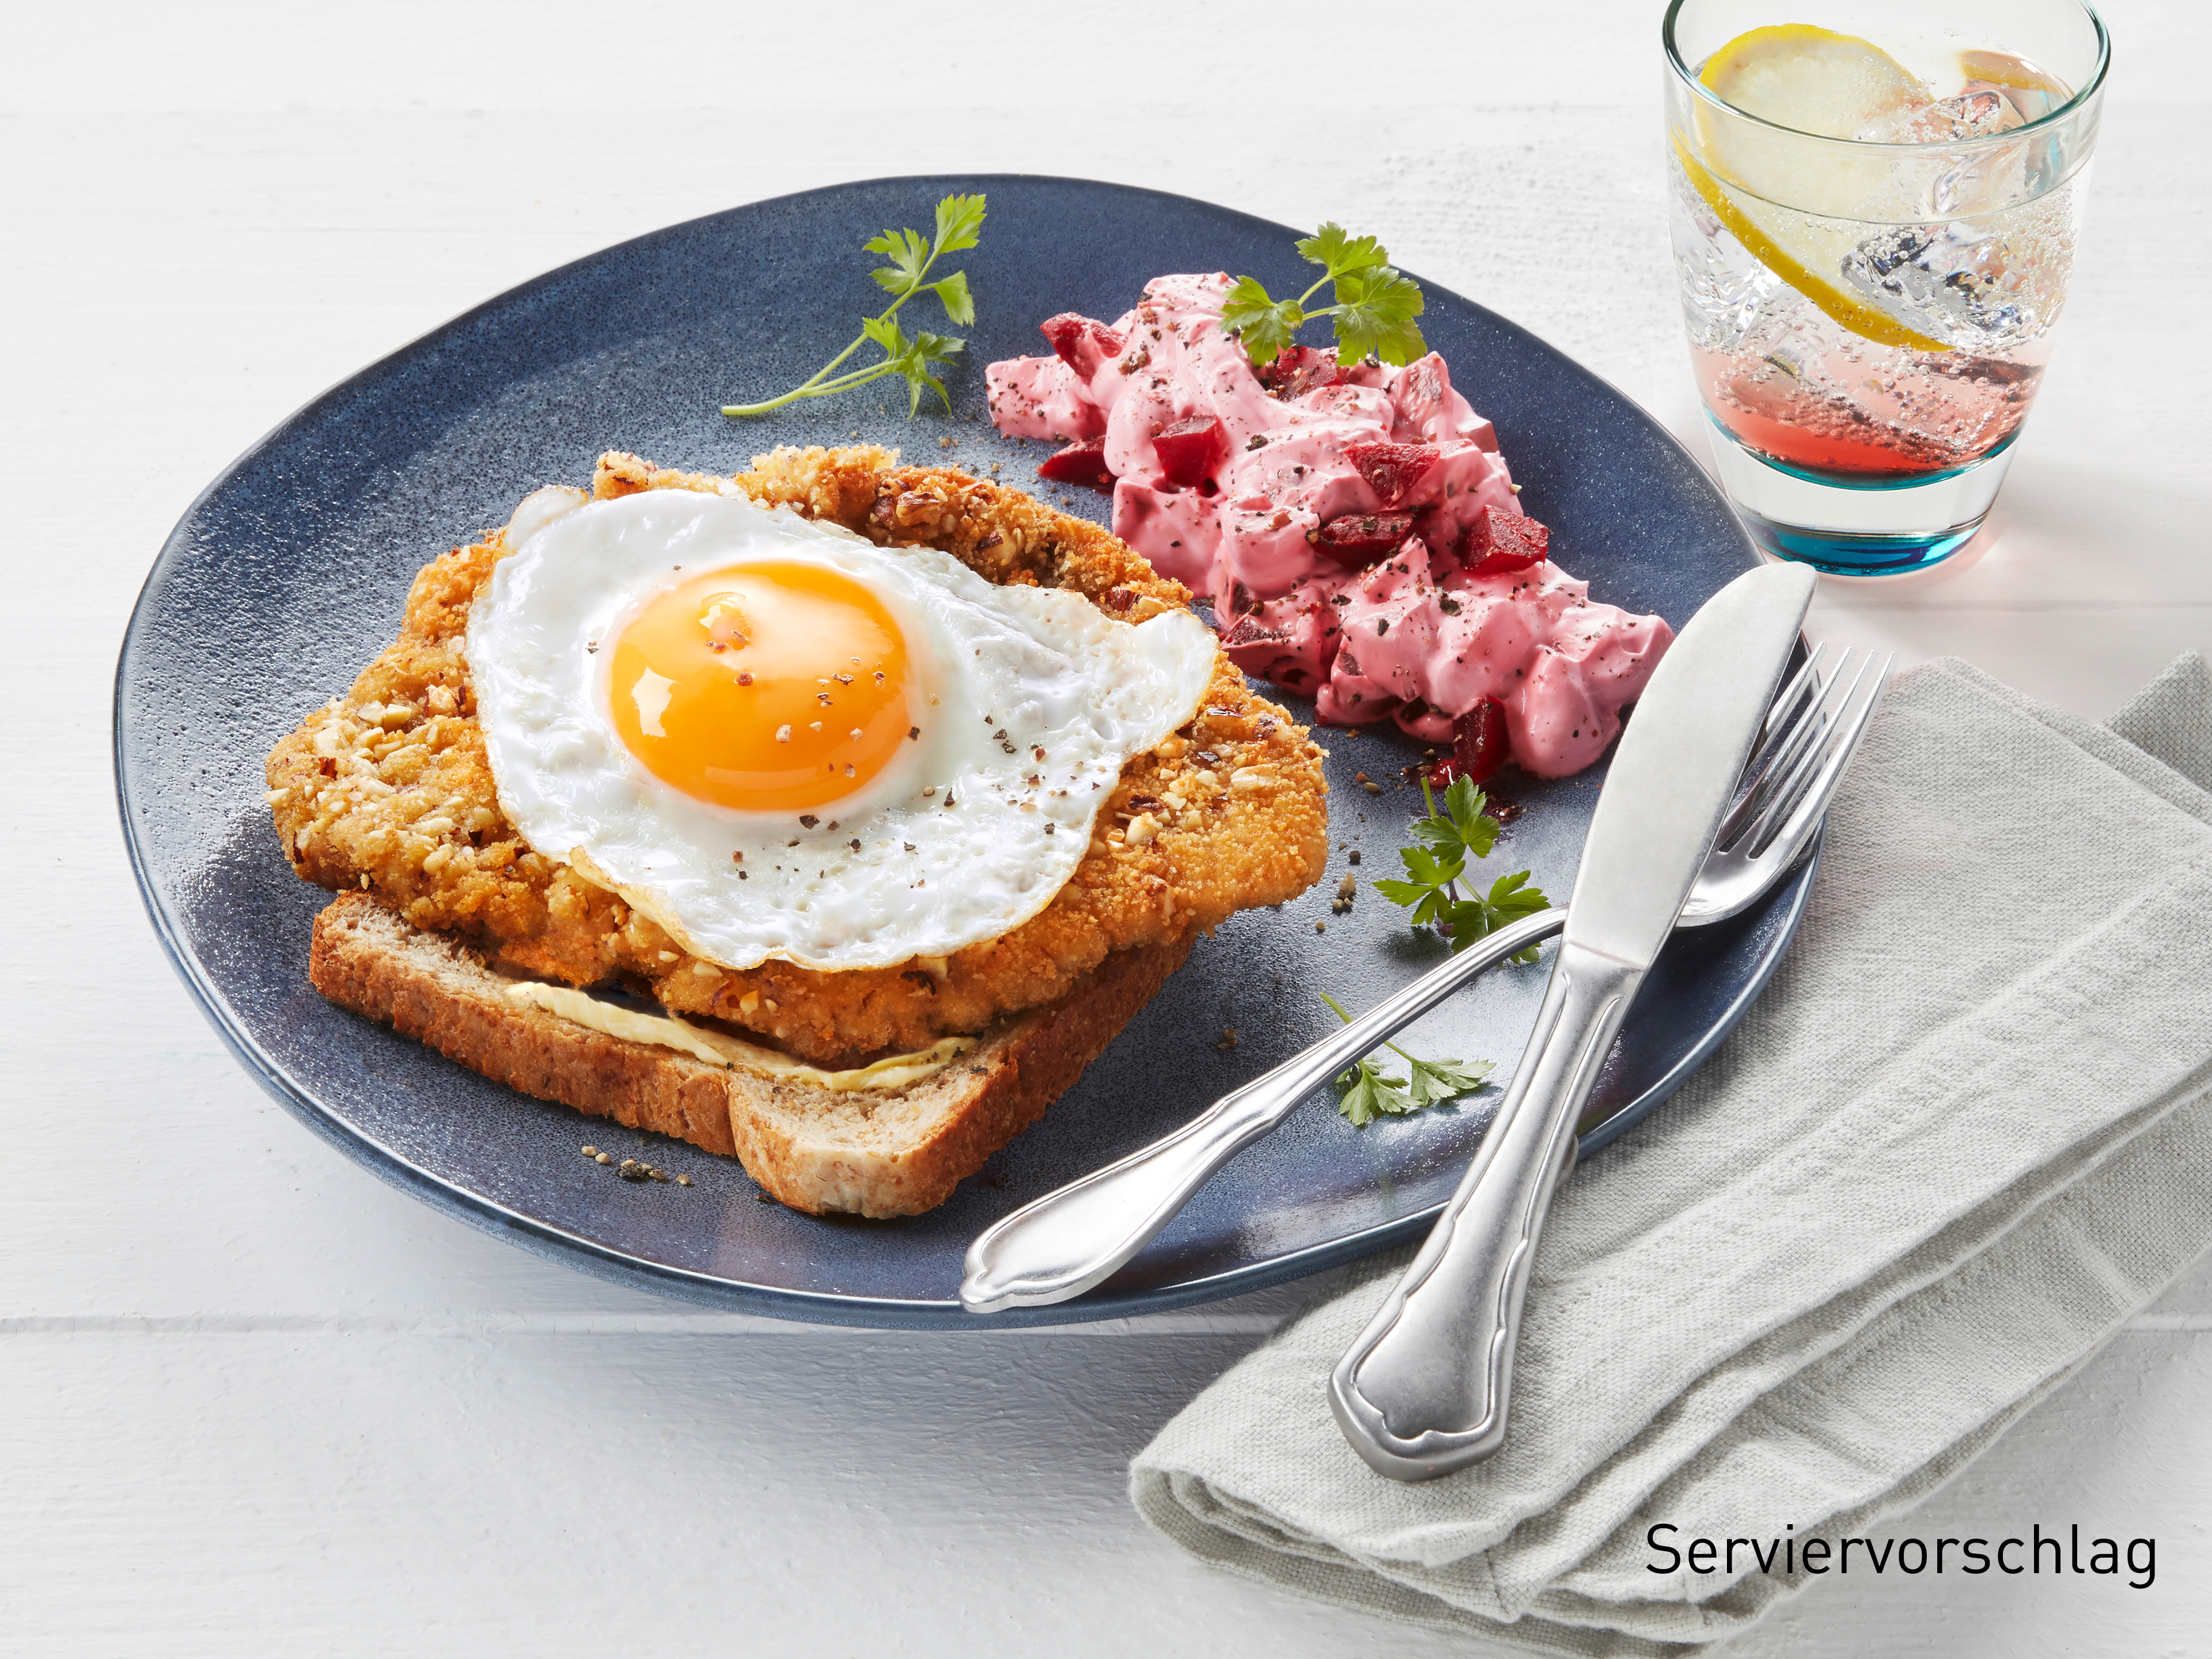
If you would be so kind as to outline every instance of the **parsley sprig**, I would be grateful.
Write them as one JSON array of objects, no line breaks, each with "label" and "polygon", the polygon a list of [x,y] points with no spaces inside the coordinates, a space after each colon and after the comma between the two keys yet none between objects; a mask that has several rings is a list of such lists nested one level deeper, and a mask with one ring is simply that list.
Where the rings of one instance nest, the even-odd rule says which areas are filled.
[{"label": "parsley sprig", "polygon": [[[1408,1063],[1408,1078],[1389,1076],[1382,1069],[1389,1063],[1370,1056],[1361,1060],[1335,1079],[1341,1092],[1339,1111],[1356,1127],[1363,1127],[1382,1115],[1400,1115],[1480,1088],[1495,1065],[1489,1061],[1464,1062],[1459,1060],[1421,1060],[1391,1042],[1383,1045]],[[1325,991],[1322,999],[1348,1024],[1352,1017]]]},{"label": "parsley sprig", "polygon": [[[1458,886],[1468,859],[1485,860],[1493,848],[1499,824],[1483,811],[1487,796],[1468,779],[1462,775],[1445,790],[1441,811],[1426,778],[1421,784],[1427,816],[1413,825],[1418,845],[1400,849],[1408,878],[1375,881],[1376,890],[1395,904],[1412,907],[1411,924],[1416,928],[1434,924],[1448,934],[1454,954],[1510,922],[1547,908],[1550,902],[1541,890],[1529,885],[1529,871],[1499,877],[1486,891],[1470,882],[1471,897]],[[1532,945],[1509,960],[1523,963],[1536,961],[1539,948]]]},{"label": "parsley sprig", "polygon": [[[1332,318],[1340,364],[1349,366],[1370,352],[1392,365],[1404,365],[1429,349],[1414,319],[1422,313],[1425,301],[1419,286],[1388,264],[1388,252],[1373,236],[1352,237],[1332,222],[1294,246],[1303,258],[1322,267],[1324,275],[1295,299],[1276,301],[1255,278],[1243,276],[1230,289],[1223,311],[1224,328],[1240,337],[1254,366],[1265,367],[1295,343],[1296,334],[1307,322]],[[1334,283],[1334,304],[1309,312],[1304,307],[1323,285]]]},{"label": "parsley sprig", "polygon": [[[890,263],[871,272],[875,282],[895,297],[883,313],[862,320],[860,335],[811,379],[774,398],[760,403],[723,406],[725,416],[744,417],[763,416],[803,398],[830,397],[896,374],[910,386],[909,418],[917,412],[924,389],[933,392],[950,411],[949,396],[933,369],[957,357],[965,349],[963,338],[926,332],[908,336],[894,319],[902,305],[919,293],[934,293],[951,322],[965,327],[974,322],[973,301],[964,270],[925,281],[940,257],[975,247],[986,211],[985,196],[948,195],[937,204],[933,237],[927,240],[914,229],[889,230],[863,244],[866,251],[884,256]],[[837,373],[862,345],[872,341],[884,353],[881,361],[842,374]]]}]

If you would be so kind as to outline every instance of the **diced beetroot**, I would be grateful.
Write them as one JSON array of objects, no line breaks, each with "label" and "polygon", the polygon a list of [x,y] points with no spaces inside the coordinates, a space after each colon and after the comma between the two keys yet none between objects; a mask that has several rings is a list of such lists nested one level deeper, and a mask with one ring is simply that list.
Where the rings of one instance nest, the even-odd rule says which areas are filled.
[{"label": "diced beetroot", "polygon": [[1316,550],[1342,566],[1357,569],[1377,562],[1395,550],[1411,532],[1414,516],[1407,514],[1347,514],[1325,523],[1310,538]]},{"label": "diced beetroot", "polygon": [[1439,459],[1442,452],[1434,445],[1376,442],[1349,446],[1345,452],[1347,459],[1376,493],[1383,509],[1394,508],[1412,492]]},{"label": "diced beetroot", "polygon": [[1228,439],[1224,425],[1217,416],[1192,416],[1170,424],[1154,436],[1154,448],[1163,471],[1170,481],[1189,489],[1204,483],[1227,453]]},{"label": "diced beetroot", "polygon": [[1461,556],[1472,575],[1490,575],[1516,570],[1543,562],[1547,556],[1548,530],[1543,524],[1524,514],[1509,514],[1486,505],[1469,527],[1462,546]]},{"label": "diced beetroot", "polygon": [[1265,626],[1253,614],[1237,616],[1221,638],[1224,647],[1237,648],[1263,645],[1280,645],[1286,637],[1280,630]]},{"label": "diced beetroot", "polygon": [[1039,325],[1060,358],[1079,373],[1088,374],[1096,362],[1088,367],[1079,359],[1086,337],[1094,343],[1100,356],[1120,356],[1123,343],[1121,337],[1098,321],[1072,312],[1057,314]]},{"label": "diced beetroot", "polygon": [[1308,392],[1338,384],[1345,378],[1334,349],[1288,347],[1273,362],[1258,370],[1258,377],[1278,399],[1289,400]]},{"label": "diced beetroot", "polygon": [[1464,776],[1479,785],[1488,781],[1511,757],[1504,704],[1497,697],[1484,697],[1473,708],[1455,719],[1452,754],[1430,765],[1424,774],[1433,787],[1446,787],[1457,777]]},{"label": "diced beetroot", "polygon": [[1504,703],[1497,697],[1485,697],[1471,710],[1455,720],[1453,763],[1457,771],[1479,784],[1490,779],[1510,757],[1510,746]]},{"label": "diced beetroot", "polygon": [[1084,487],[1111,494],[1115,482],[1103,457],[1104,440],[1101,438],[1071,444],[1046,459],[1038,467],[1038,477],[1050,482]]}]

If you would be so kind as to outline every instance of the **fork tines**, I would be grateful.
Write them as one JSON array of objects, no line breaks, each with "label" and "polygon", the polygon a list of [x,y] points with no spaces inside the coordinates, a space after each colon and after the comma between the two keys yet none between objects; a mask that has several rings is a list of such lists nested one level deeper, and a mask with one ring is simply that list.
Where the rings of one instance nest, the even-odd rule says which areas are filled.
[{"label": "fork tines", "polygon": [[1795,852],[1823,811],[1883,694],[1895,656],[1844,648],[1826,676],[1820,672],[1826,647],[1818,644],[1775,700],[1734,800],[1722,822],[1715,847],[1744,857],[1759,858],[1779,840]]}]

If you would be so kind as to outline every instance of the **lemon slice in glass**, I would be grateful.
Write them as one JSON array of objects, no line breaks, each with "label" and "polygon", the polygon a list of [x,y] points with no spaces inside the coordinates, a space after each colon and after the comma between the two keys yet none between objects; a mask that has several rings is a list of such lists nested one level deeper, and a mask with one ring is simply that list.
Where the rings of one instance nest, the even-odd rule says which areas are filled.
[{"label": "lemon slice in glass", "polygon": [[1809,25],[1794,24],[1755,28],[1730,41],[1707,58],[1699,73],[1699,81],[1729,106],[1773,125],[1832,139],[1873,138],[1880,125],[1929,100],[1928,89],[1892,57],[1865,40]]},{"label": "lemon slice in glass", "polygon": [[1787,283],[1848,331],[1879,344],[1933,352],[1950,348],[1911,328],[1840,283],[1843,261],[1875,224],[1889,217],[1881,206],[1893,175],[1889,160],[1880,152],[1857,156],[1833,142],[1881,132],[1929,100],[1928,88],[1869,41],[1808,25],[1783,25],[1753,29],[1717,50],[1705,61],[1698,78],[1722,101],[1768,125],[1735,121],[1698,110],[1694,136],[1674,135],[1676,155],[1692,186],[1741,244]]},{"label": "lemon slice in glass", "polygon": [[1967,81],[2004,88],[2023,120],[2035,120],[2063,105],[2071,96],[2070,89],[2057,76],[2032,62],[2012,54],[1988,50],[1972,50],[1960,54],[1961,70]]}]

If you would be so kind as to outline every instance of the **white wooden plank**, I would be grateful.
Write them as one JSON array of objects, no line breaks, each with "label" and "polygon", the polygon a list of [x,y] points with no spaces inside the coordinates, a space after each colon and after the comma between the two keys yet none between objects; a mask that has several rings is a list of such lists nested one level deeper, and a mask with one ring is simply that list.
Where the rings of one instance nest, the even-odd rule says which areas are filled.
[{"label": "white wooden plank", "polygon": [[[18,1335],[0,1372],[0,1603],[10,1610],[0,1650],[94,1655],[142,1651],[155,1629],[162,1652],[487,1650],[580,1655],[667,1645],[750,1652],[1186,1652],[1439,1655],[1480,1649],[1318,1608],[1201,1569],[1144,1531],[1123,1496],[1127,1457],[1240,1348],[1234,1339],[988,1337],[956,1343],[897,1338],[344,1333]],[[2201,1653],[2206,1493],[2173,1473],[2212,1461],[2212,1352],[2203,1341],[2156,1334],[2125,1338],[1954,1486],[1874,1536],[2026,1536],[2030,1528],[2158,1540],[2156,1583],[2140,1592],[2111,1578],[1853,1576],[1820,1584],[1729,1652],[1813,1659],[1881,1654]]]}]

